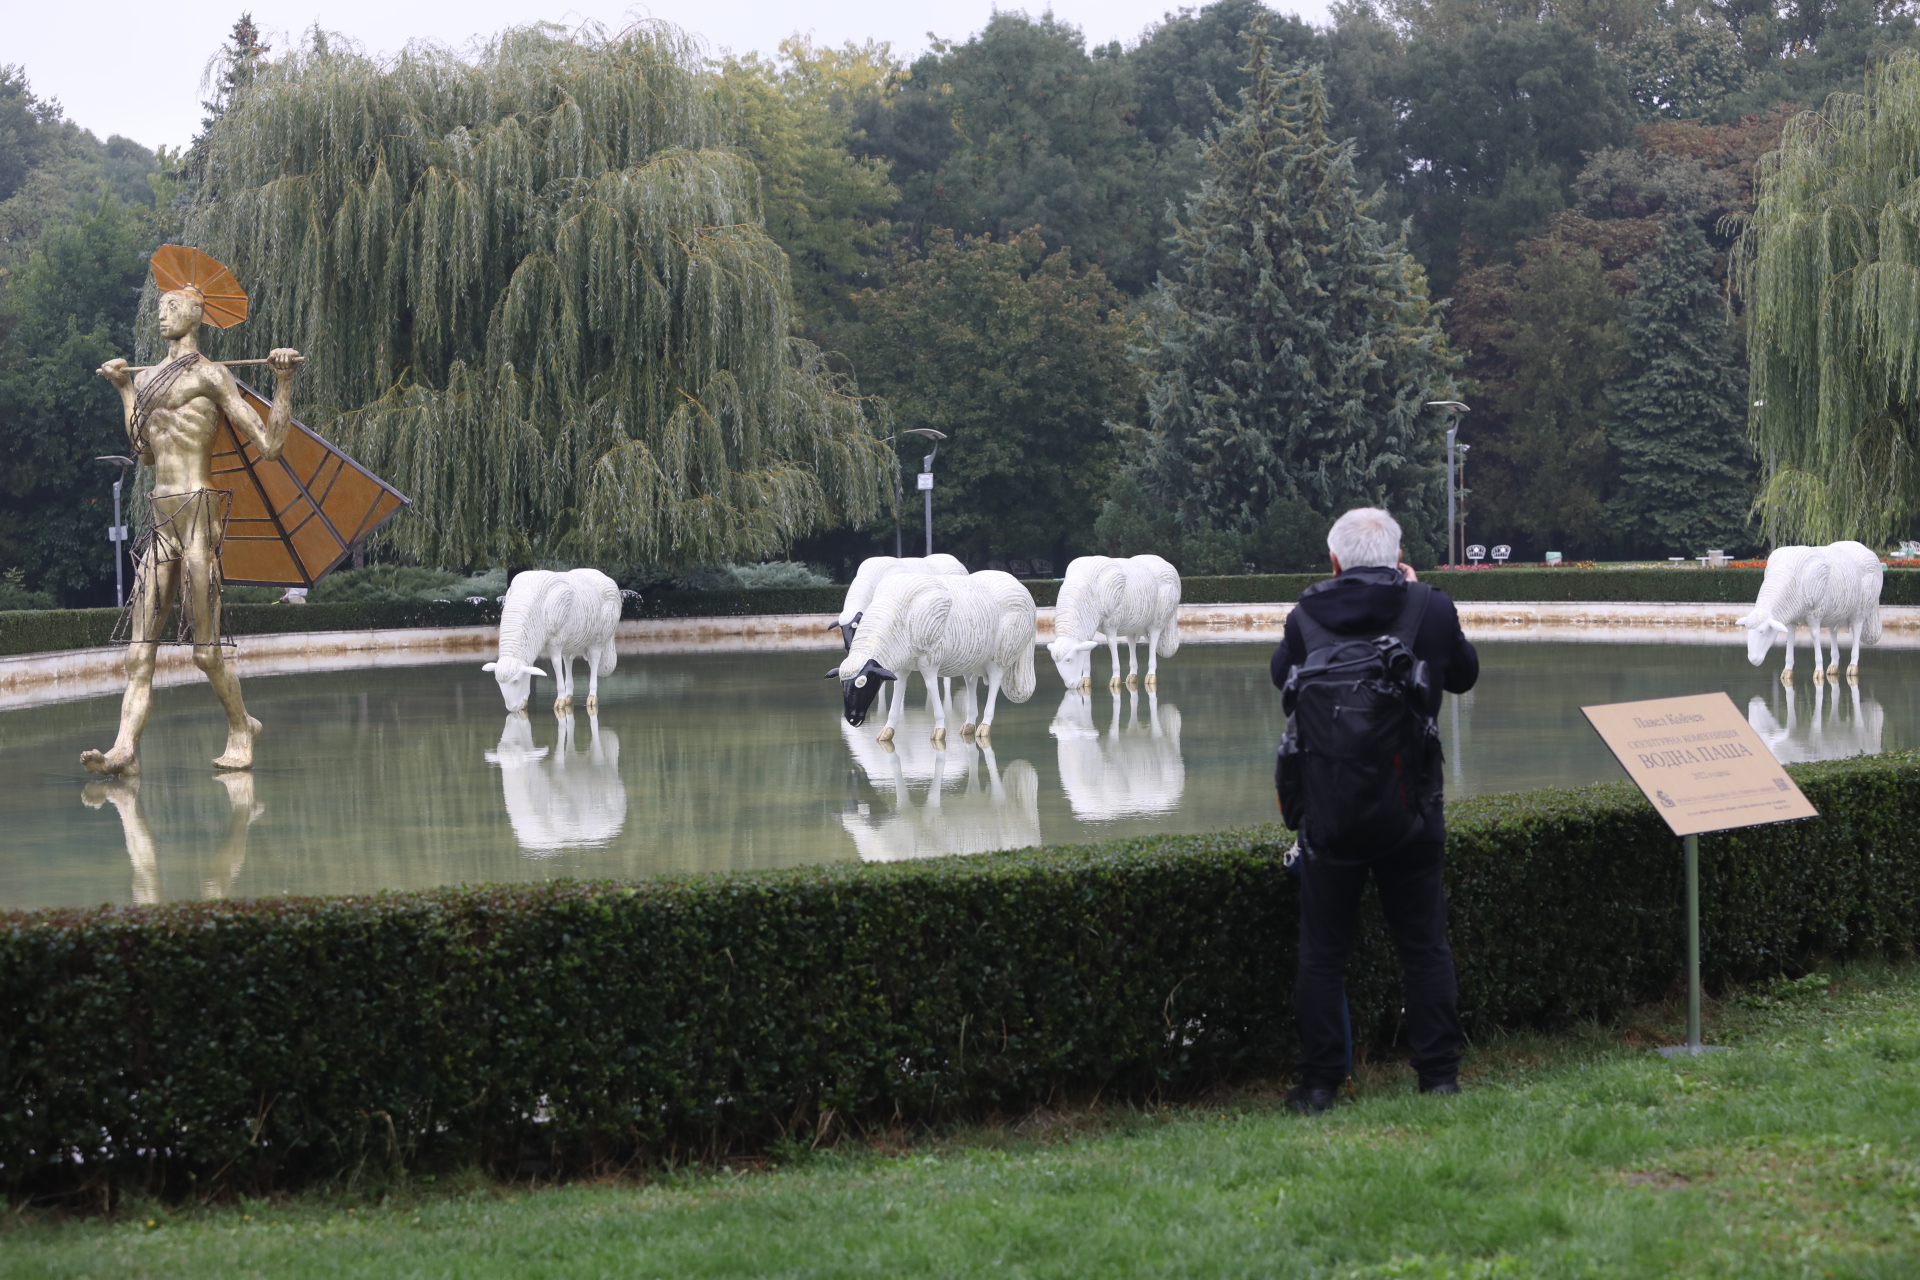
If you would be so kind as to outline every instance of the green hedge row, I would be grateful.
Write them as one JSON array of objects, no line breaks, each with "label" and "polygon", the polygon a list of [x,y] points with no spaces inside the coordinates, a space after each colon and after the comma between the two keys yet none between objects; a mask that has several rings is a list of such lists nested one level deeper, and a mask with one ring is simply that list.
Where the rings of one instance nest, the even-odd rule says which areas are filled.
[{"label": "green hedge row", "polygon": [[[612,883],[554,883],[326,899],[283,899],[0,915],[0,1184],[13,1198],[135,1185],[157,1192],[264,1189],[361,1171],[484,1163],[510,1176],[537,1159],[549,1174],[605,1161],[709,1155],[844,1124],[886,1124],[1027,1108],[1061,1092],[1176,1093],[1287,1064],[1295,895],[1279,861],[1286,833],[1270,828],[978,857]],[[1607,1016],[1631,1000],[1673,990],[1683,952],[1679,844],[1631,788],[1605,786],[1471,801],[1451,808],[1449,888],[1464,1000],[1475,1027]],[[1920,754],[1795,768],[1823,818],[1701,840],[1706,968],[1711,983],[1791,971],[1820,955],[1913,950],[1920,922]],[[1396,970],[1377,918],[1365,928],[1351,989],[1360,1034],[1379,1038],[1399,1005]]]},{"label": "green hedge row", "polygon": [[[1684,570],[1530,569],[1428,572],[1424,577],[1461,601],[1745,603],[1757,597],[1762,569]],[[364,604],[229,605],[227,615],[233,635],[496,624],[498,604],[455,601]],[[839,613],[846,592],[843,586],[726,592],[658,591],[626,604],[623,616],[629,619]],[[108,645],[117,611],[107,609],[0,611],[0,656]],[[1192,604],[1290,602],[1324,574],[1189,577],[1183,580],[1183,600]],[[1881,600],[1888,605],[1920,605],[1920,570],[1900,569],[1888,571]],[[1026,583],[1039,606],[1056,603],[1059,580],[1035,580]]]}]

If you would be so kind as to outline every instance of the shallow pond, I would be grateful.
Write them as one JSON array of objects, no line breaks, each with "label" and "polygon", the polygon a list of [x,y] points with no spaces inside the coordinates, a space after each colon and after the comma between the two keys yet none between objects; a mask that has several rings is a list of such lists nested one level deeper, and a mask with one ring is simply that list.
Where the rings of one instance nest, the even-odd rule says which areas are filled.
[{"label": "shallow pond", "polygon": [[[111,741],[118,698],[99,698],[0,713],[0,909],[292,893],[338,893],[563,876],[611,877],[962,853],[1148,832],[1209,830],[1273,819],[1272,752],[1283,725],[1261,645],[1190,645],[1163,666],[1159,695],[1106,693],[1101,661],[1092,696],[1066,695],[1043,655],[1039,692],[1024,706],[1001,705],[990,751],[959,741],[935,753],[917,677],[896,751],[875,743],[877,720],[855,730],[838,717],[838,688],[820,678],[833,655],[790,652],[628,656],[602,688],[600,714],[505,716],[494,681],[471,663],[254,679],[246,684],[250,710],[267,724],[254,774],[215,774],[207,763],[223,743],[223,719],[203,682],[158,691],[137,784],[93,781],[76,764],[80,750]],[[1726,690],[1784,760],[1808,760],[1920,745],[1920,650],[1870,652],[1858,687],[1780,689],[1777,651],[1765,671],[1747,665],[1742,647],[1489,642],[1479,689],[1441,709],[1451,796],[1618,779],[1623,776],[1577,710],[1583,704]]]}]

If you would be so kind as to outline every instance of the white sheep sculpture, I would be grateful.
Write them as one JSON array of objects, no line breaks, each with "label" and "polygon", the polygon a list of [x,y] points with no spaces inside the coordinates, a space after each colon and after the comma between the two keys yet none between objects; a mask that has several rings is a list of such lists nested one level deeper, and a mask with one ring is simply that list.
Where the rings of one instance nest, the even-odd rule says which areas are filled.
[{"label": "white sheep sculpture", "polygon": [[588,712],[597,714],[597,685],[600,675],[613,672],[616,665],[615,632],[623,602],[616,582],[597,570],[583,568],[564,572],[532,570],[516,574],[503,598],[497,659],[481,668],[494,674],[508,711],[524,711],[529,700],[531,677],[550,675],[534,664],[544,654],[551,658],[556,689],[555,713],[571,712],[573,697],[572,662],[584,657],[589,667]]},{"label": "white sheep sculpture", "polygon": [[1157,657],[1174,655],[1179,649],[1178,612],[1182,591],[1178,571],[1167,560],[1151,554],[1121,559],[1096,556],[1079,557],[1070,563],[1058,595],[1055,614],[1055,639],[1047,646],[1068,689],[1090,686],[1091,651],[1103,637],[1113,659],[1109,689],[1121,688],[1119,644],[1128,645],[1127,689],[1138,688],[1138,643],[1149,646],[1145,689],[1157,690]]},{"label": "white sheep sculpture", "polygon": [[[842,681],[845,716],[850,725],[862,724],[883,682],[898,680],[898,674],[917,669],[926,682],[934,723],[931,738],[937,745],[946,742],[946,707],[937,684],[938,677],[986,678],[985,708],[978,725],[964,724],[961,735],[989,738],[997,699],[1003,690],[1011,702],[1024,703],[1035,689],[1036,607],[1029,591],[1008,573],[985,570],[962,578],[916,574],[890,575],[877,590],[845,660],[827,676]],[[905,701],[896,694],[878,741],[891,742],[900,723]]]},{"label": "white sheep sculpture", "polygon": [[[1815,683],[1839,674],[1839,626],[1846,625],[1851,633],[1852,652],[1847,671],[1849,680],[1857,677],[1860,646],[1877,644],[1881,635],[1880,597],[1885,567],[1876,553],[1859,542],[1847,540],[1821,546],[1780,546],[1769,556],[1761,589],[1753,609],[1737,623],[1748,629],[1748,654],[1751,664],[1761,666],[1776,636],[1782,636],[1786,653],[1781,683],[1792,684],[1794,636],[1802,623],[1811,631]],[[1821,628],[1831,630],[1831,662],[1823,670]]]},{"label": "white sheep sculpture", "polygon": [[[958,559],[945,553],[922,557],[902,557],[874,556],[863,560],[848,588],[841,613],[827,628],[840,631],[844,650],[850,650],[863,616],[882,582],[898,573],[921,573],[936,576],[966,577],[969,570]],[[899,698],[904,692],[904,677],[892,695]],[[951,698],[951,680],[947,680],[946,691]]]}]

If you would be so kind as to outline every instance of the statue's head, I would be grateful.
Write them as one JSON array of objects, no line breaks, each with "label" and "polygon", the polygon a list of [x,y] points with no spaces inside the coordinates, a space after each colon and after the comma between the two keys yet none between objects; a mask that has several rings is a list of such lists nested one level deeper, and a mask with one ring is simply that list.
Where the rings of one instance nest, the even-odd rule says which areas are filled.
[{"label": "statue's head", "polygon": [[166,292],[161,295],[158,306],[159,328],[162,336],[171,341],[187,336],[201,324],[206,300],[200,290],[190,285],[183,288]]}]

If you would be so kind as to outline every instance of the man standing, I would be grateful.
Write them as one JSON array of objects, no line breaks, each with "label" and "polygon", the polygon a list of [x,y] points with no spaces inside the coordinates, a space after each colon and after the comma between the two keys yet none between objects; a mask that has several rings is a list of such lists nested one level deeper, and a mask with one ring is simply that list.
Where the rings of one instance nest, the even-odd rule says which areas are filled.
[{"label": "man standing", "polygon": [[196,341],[207,299],[192,286],[163,293],[158,304],[159,331],[170,342],[166,361],[135,374],[123,359],[110,360],[97,371],[120,391],[129,439],[140,462],[154,467],[150,536],[137,564],[134,591],[128,605],[127,683],[116,742],[108,751],[86,750],[80,760],[91,772],[123,776],[138,774],[137,748],[150,712],[156,648],[177,596],[181,612],[178,636],[193,643],[194,664],[207,675],[228,717],[227,749],[212,763],[220,769],[250,769],[260,724],[246,714],[236,676],[223,664],[220,554],[231,493],[213,488],[211,465],[223,417],[265,460],[279,457],[291,424],[291,390],[300,355],[292,349],[274,349],[267,361],[278,380],[269,419],[265,424],[245,401],[228,369],[201,356]]},{"label": "man standing", "polygon": [[[1293,1004],[1302,1045],[1298,1085],[1287,1096],[1292,1109],[1311,1115],[1331,1108],[1350,1068],[1344,977],[1361,893],[1369,873],[1375,878],[1388,926],[1403,964],[1408,1042],[1422,1092],[1455,1094],[1463,1038],[1443,890],[1444,816],[1436,768],[1416,823],[1390,847],[1374,849],[1313,849],[1301,840],[1299,953]],[[1479,668],[1477,653],[1463,633],[1451,598],[1424,584],[1401,559],[1401,529],[1385,510],[1361,508],[1343,514],[1327,536],[1335,576],[1303,591],[1271,661],[1272,680],[1281,688],[1312,653],[1335,643],[1372,640],[1406,629],[1405,646],[1427,669],[1419,716],[1432,718],[1438,712],[1442,692],[1463,693],[1475,686]],[[1311,812],[1317,797],[1309,792],[1301,799]]]}]

